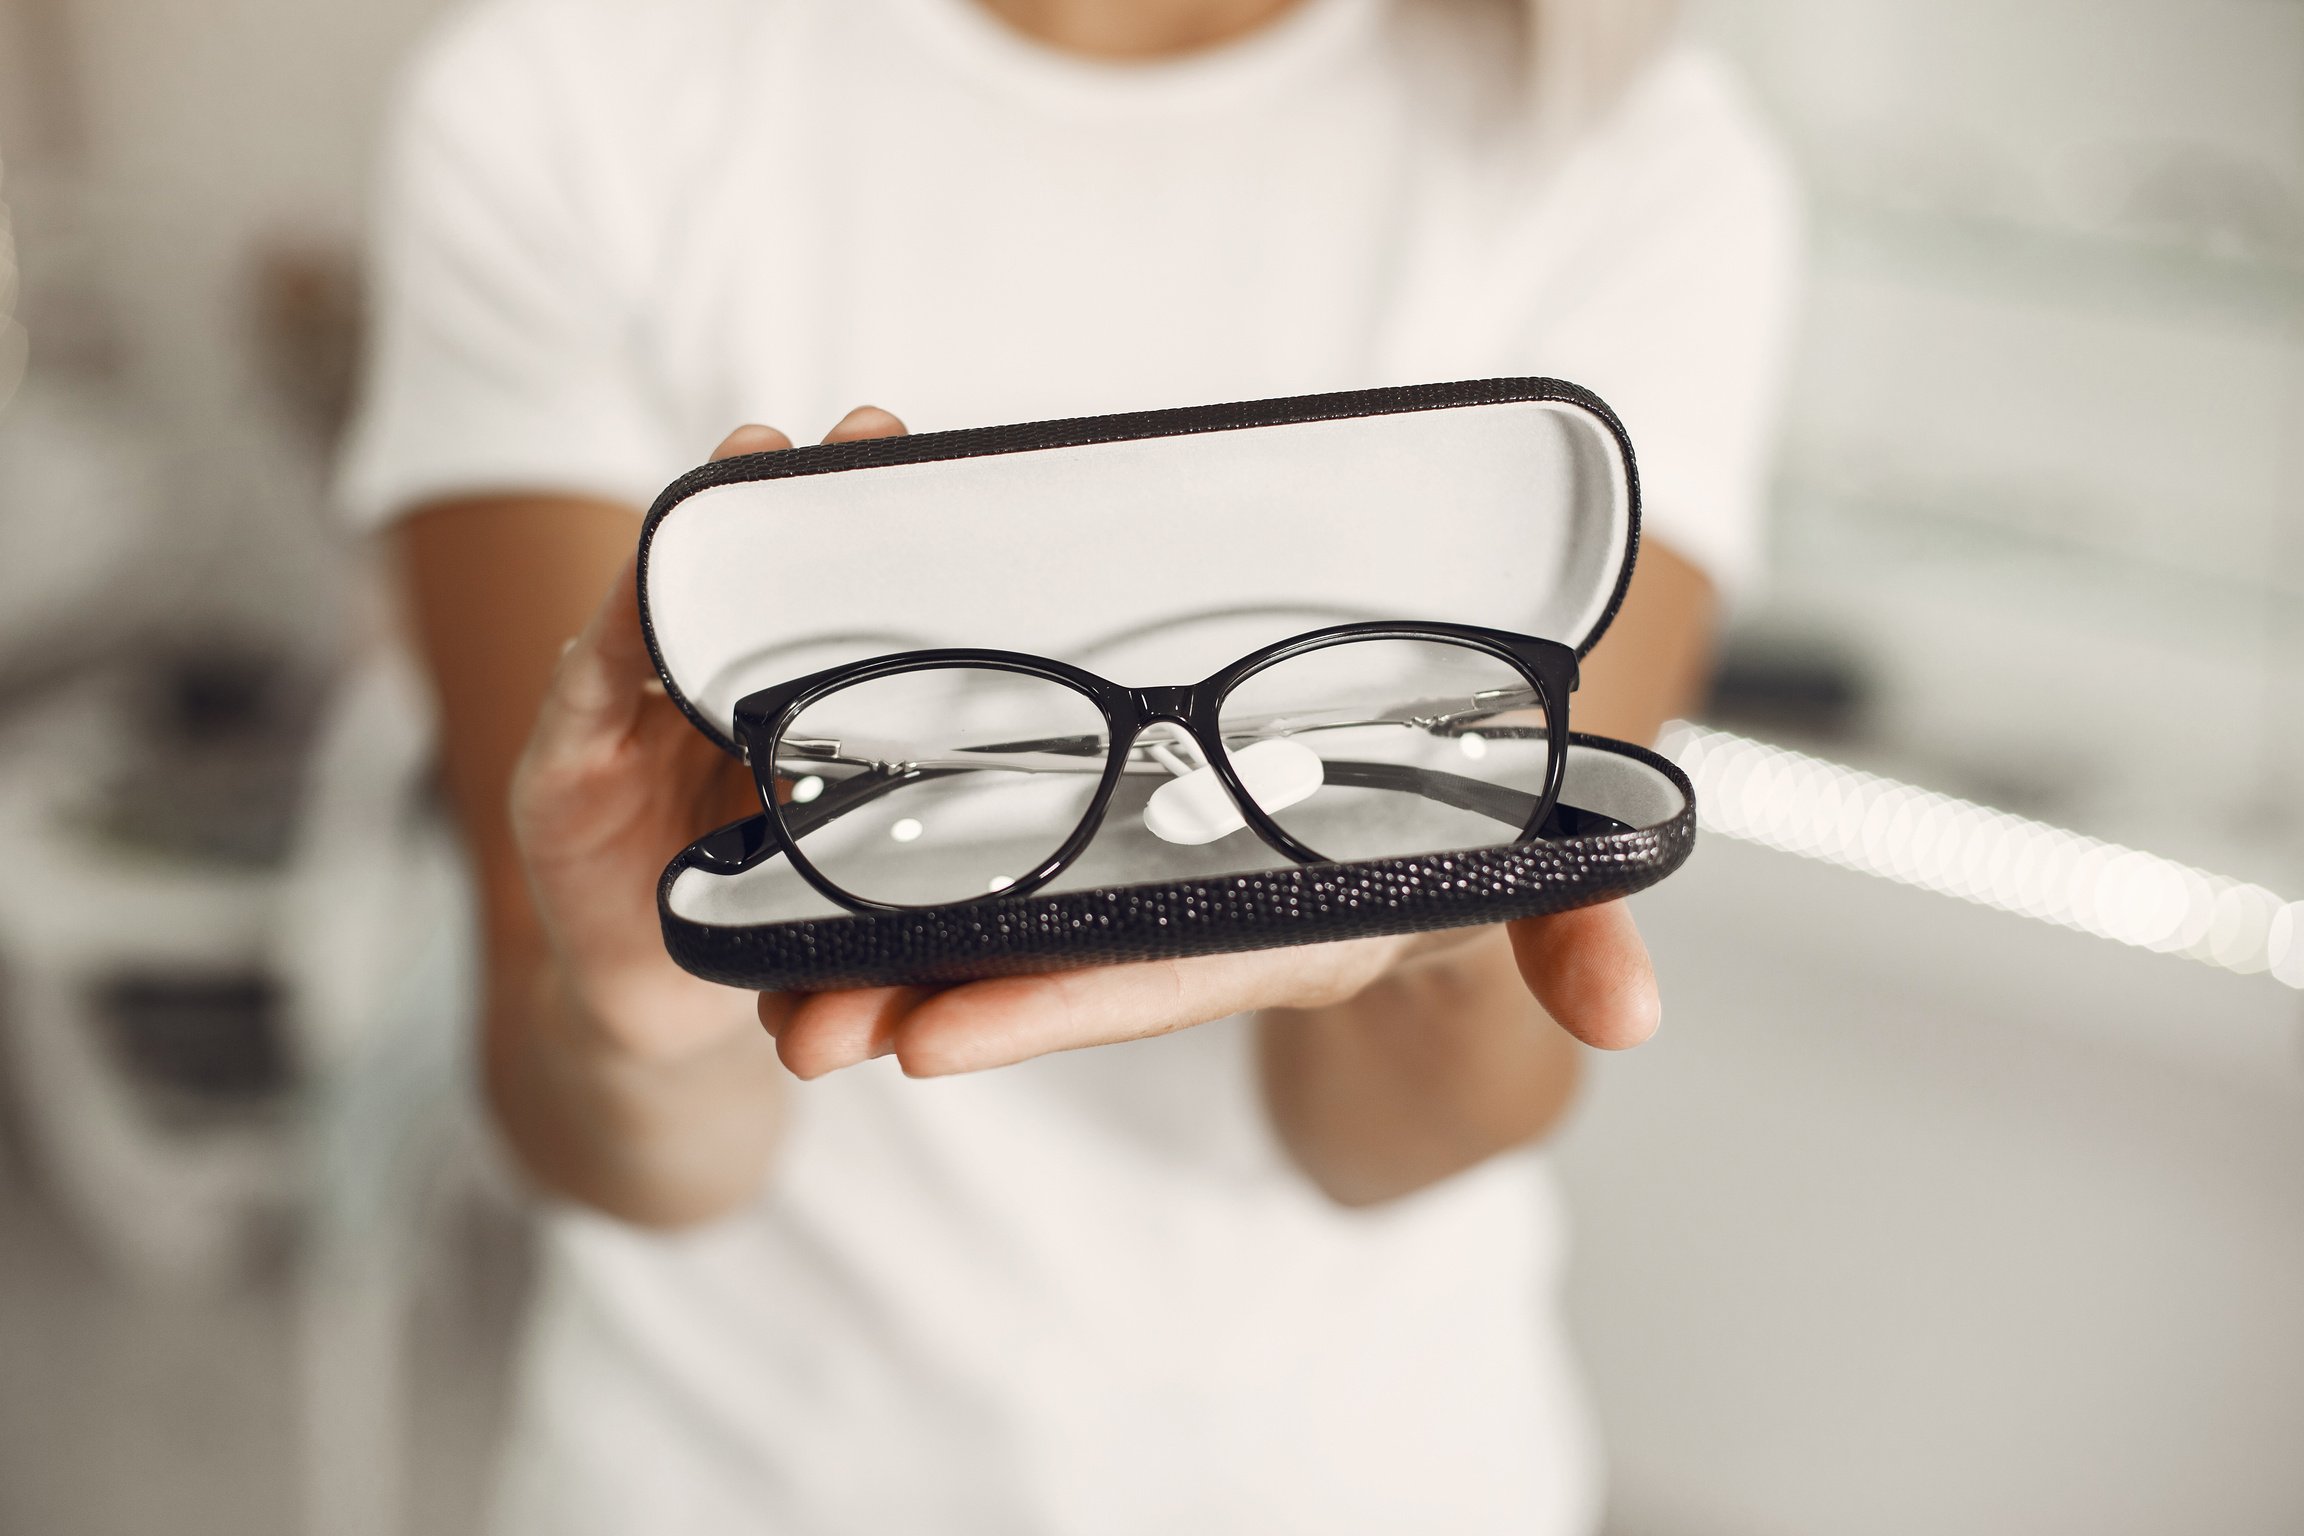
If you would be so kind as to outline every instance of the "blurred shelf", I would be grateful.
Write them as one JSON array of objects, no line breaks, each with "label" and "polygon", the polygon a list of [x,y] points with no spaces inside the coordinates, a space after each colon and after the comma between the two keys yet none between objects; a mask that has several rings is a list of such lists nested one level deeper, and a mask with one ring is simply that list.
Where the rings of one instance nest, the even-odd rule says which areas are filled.
[{"label": "blurred shelf", "polygon": [[1973,510],[1991,497],[1956,504],[1920,497],[1889,497],[1792,482],[1779,493],[1778,570],[1822,567],[1835,573],[1887,560],[2022,565],[2049,588],[2066,587],[2134,608],[2185,614],[2208,626],[2230,623],[2241,605],[2289,622],[2304,622],[2304,532],[2293,534],[2287,560],[2261,561],[2246,570],[2164,558],[2134,548],[2059,532],[2022,519]]},{"label": "blurred shelf", "polygon": [[1765,597],[1741,621],[1751,642],[1847,659],[1867,681],[1853,729],[1807,745],[1829,757],[2283,888],[2304,888],[2304,833],[2291,788],[2304,754],[2304,591],[2158,569],[1920,509],[1794,493],[1780,523],[1777,557]]},{"label": "blurred shelf", "polygon": [[2292,343],[2304,337],[2304,266],[2241,253],[2226,256],[2184,241],[2101,234],[1958,212],[1906,208],[1879,201],[1827,194],[1820,199],[1816,226],[1820,263],[1918,285],[2055,308],[2167,323],[2278,330]]}]

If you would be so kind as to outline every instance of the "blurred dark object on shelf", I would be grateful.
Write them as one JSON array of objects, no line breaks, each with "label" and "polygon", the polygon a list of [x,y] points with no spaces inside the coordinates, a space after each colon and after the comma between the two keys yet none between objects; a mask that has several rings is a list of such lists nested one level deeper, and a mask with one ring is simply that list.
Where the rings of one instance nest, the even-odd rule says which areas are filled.
[{"label": "blurred dark object on shelf", "polygon": [[1809,741],[1846,741],[1862,735],[1873,689],[1866,669],[1840,644],[1808,636],[1732,635],[1723,648],[1703,718],[1721,725],[1762,735],[1794,736]]},{"label": "blurred dark object on shelf", "polygon": [[170,972],[142,972],[118,975],[97,988],[93,1009],[118,1061],[158,1113],[174,1122],[206,1119],[220,1113],[238,1113],[280,1102],[294,1082],[278,982],[262,973],[199,975]]},{"label": "blurred dark object on shelf", "polygon": [[137,647],[190,583],[203,577],[182,518],[172,517],[164,459],[135,420],[99,392],[74,387],[42,388],[37,369],[0,418],[0,712],[87,667]]},{"label": "blurred dark object on shelf", "polygon": [[129,684],[135,730],[125,759],[109,778],[94,816],[94,829],[112,843],[173,858],[243,868],[270,868],[282,862],[294,831],[301,789],[322,704],[323,682],[270,649],[225,637],[186,637],[151,661]]},{"label": "blurred dark object on shelf", "polygon": [[2213,144],[2180,140],[2112,141],[2067,156],[2065,198],[2086,221],[2111,233],[2224,262],[2258,262],[2293,270],[2304,263],[2304,206],[2295,187],[2272,165]]},{"label": "blurred dark object on shelf", "polygon": [[289,238],[259,246],[254,262],[252,325],[258,354],[268,383],[288,417],[321,448],[333,447],[348,416],[357,371],[363,299],[356,253],[332,242]]}]

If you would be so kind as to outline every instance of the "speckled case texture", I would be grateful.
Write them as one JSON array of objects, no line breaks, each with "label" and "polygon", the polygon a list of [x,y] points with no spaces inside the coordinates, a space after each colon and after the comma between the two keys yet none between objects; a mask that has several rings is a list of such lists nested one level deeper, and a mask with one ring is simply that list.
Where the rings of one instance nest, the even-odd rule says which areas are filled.
[{"label": "speckled case texture", "polygon": [[[762,990],[807,990],[904,983],[937,983],[1120,962],[1240,951],[1476,925],[1557,912],[1627,896],[1661,880],[1685,862],[1695,839],[1694,791],[1677,767],[1646,749],[1581,733],[1573,737],[1570,800],[1580,802],[1630,824],[1632,830],[1404,858],[1248,870],[1226,875],[995,897],[949,907],[890,913],[780,916],[775,921],[706,920],[680,909],[683,885],[755,864],[759,827],[739,822],[698,840],[670,863],[659,884],[659,910],[668,951],[686,970],[717,983]],[[1637,475],[1622,427],[1599,399],[1560,380],[1510,379],[1380,390],[919,435],[733,459],[699,469],[669,487],[651,510],[642,534],[641,617],[668,691],[704,733],[731,751],[728,733],[696,702],[667,658],[650,601],[649,561],[662,525],[700,492],[737,483],[852,473],[1125,442],[1511,403],[1559,402],[1604,425],[1621,457],[1621,566],[1576,648],[1587,651],[1612,618],[1630,576],[1638,535]]]}]

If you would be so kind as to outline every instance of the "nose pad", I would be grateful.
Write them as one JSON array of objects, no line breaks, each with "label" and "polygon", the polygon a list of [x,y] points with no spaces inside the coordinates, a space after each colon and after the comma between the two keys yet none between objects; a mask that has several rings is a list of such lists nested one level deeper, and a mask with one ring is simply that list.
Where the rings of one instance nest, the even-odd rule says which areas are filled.
[{"label": "nose pad", "polygon": [[[1248,825],[1242,809],[1212,767],[1203,765],[1180,774],[1152,792],[1142,816],[1147,829],[1168,843],[1187,845],[1209,844]],[[1269,814],[1297,804],[1316,793],[1324,782],[1324,765],[1317,753],[1297,742],[1274,737],[1231,754],[1232,765],[1255,802]],[[1186,764],[1156,750],[1156,757],[1174,773]]]}]

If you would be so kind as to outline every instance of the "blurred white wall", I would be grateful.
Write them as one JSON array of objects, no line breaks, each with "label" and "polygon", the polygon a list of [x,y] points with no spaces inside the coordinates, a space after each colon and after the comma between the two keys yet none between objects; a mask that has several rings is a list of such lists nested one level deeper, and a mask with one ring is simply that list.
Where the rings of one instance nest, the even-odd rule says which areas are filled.
[{"label": "blurred white wall", "polygon": [[[1665,1034],[1635,1056],[1606,1062],[1563,1152],[1580,1218],[1573,1298],[1615,1456],[1615,1526],[1626,1536],[1865,1533],[2294,1533],[2304,1520],[2304,998],[2264,976],[2237,977],[1713,837],[1685,873],[1639,902],[1668,996]],[[1844,646],[1867,659],[1881,689],[1866,730],[1821,750],[2304,895],[2295,787],[2304,780],[2304,468],[2298,460],[2304,267],[2304,6],[2231,0],[1711,0],[1704,21],[1743,58],[1814,185],[1818,236],[1812,312],[1791,404],[1773,585],[1744,623]]]},{"label": "blurred white wall", "polygon": [[2000,1536],[2287,1536],[2304,1522],[2304,997],[2264,976],[2239,977],[1713,837],[1680,875],[1636,902],[1666,990],[1666,1025],[1654,1043],[1603,1063],[1561,1154],[1577,1215],[1571,1305],[1608,1432],[1618,1536]]}]

